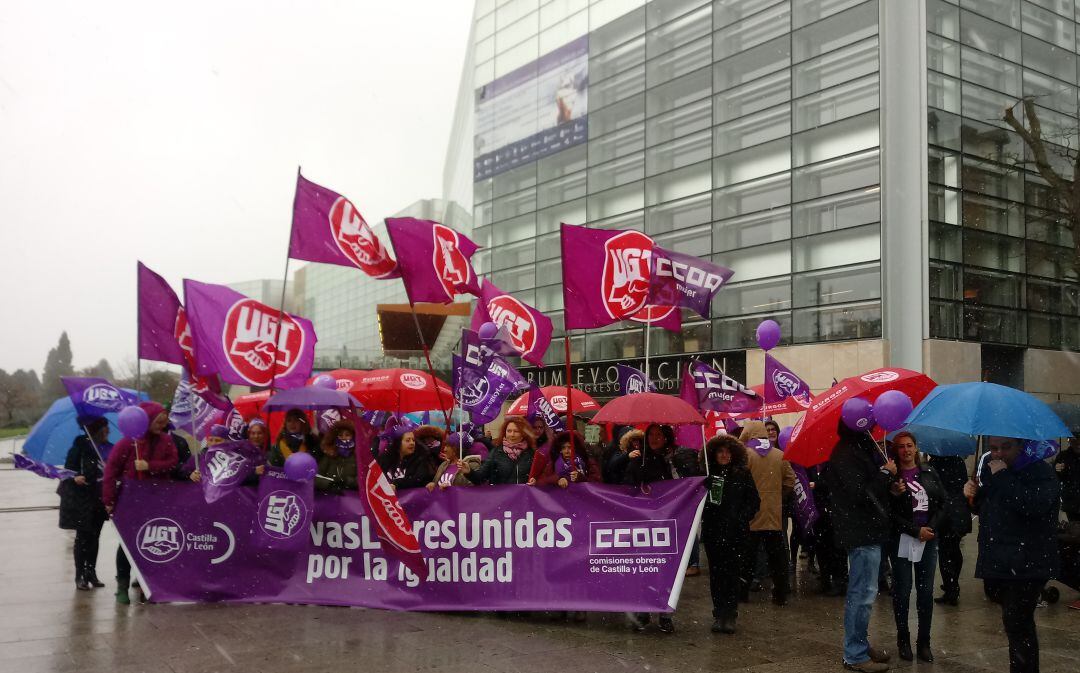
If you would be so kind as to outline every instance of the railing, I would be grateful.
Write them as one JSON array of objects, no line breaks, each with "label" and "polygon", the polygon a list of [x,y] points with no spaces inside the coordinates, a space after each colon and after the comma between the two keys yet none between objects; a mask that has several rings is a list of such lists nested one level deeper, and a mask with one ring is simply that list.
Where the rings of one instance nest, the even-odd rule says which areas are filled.
[{"label": "railing", "polygon": [[20,452],[27,435],[8,437],[0,439],[0,462],[11,462],[15,453]]}]

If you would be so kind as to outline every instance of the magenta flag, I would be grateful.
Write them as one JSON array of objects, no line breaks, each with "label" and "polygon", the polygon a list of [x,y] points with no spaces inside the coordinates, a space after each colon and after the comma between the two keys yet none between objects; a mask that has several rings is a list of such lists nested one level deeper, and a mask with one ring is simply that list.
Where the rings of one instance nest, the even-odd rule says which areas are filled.
[{"label": "magenta flag", "polygon": [[142,359],[184,365],[186,361],[185,355],[177,338],[177,327],[182,307],[177,295],[163,278],[139,261],[137,266],[138,320],[138,357]]},{"label": "magenta flag", "polygon": [[677,307],[647,305],[651,274],[649,261],[654,244],[651,238],[640,232],[629,230],[599,230],[563,223],[561,227],[565,321],[566,329],[585,329],[605,326],[624,320],[646,323],[673,331],[681,331],[681,314]]},{"label": "magenta flag", "polygon": [[349,200],[337,193],[308,180],[298,173],[289,254],[290,258],[359,268],[372,278],[383,279],[396,278],[400,276],[394,259],[356,208]]},{"label": "magenta flag", "polygon": [[486,322],[492,322],[501,328],[505,327],[509,336],[510,343],[522,358],[538,366],[543,366],[543,357],[550,345],[553,329],[551,320],[540,311],[504,292],[488,280],[484,279],[482,283],[480,295],[476,310],[473,315],[471,326],[474,331],[479,331],[480,326]]},{"label": "magenta flag", "polygon": [[388,218],[385,222],[394,252],[398,259],[399,270],[410,302],[452,303],[457,293],[467,293],[480,296],[480,286],[478,277],[469,260],[479,247],[467,237],[438,222],[408,218]]},{"label": "magenta flag", "polygon": [[692,381],[697,397],[696,408],[700,409],[731,413],[743,413],[762,410],[763,399],[756,392],[731,378],[722,371],[713,368],[698,360],[692,360],[689,364],[689,377]]},{"label": "magenta flag", "polygon": [[709,318],[712,299],[721,288],[734,274],[732,270],[691,255],[681,253],[654,246],[650,258],[651,273],[647,300],[651,305],[683,307],[694,311],[704,318]]},{"label": "magenta flag", "polygon": [[304,318],[281,312],[224,286],[184,280],[184,289],[188,319],[199,375],[218,373],[224,381],[235,384],[284,388],[303,386],[311,372],[317,338],[311,322]]},{"label": "magenta flag", "polygon": [[780,403],[790,398],[796,401],[803,408],[809,408],[812,397],[811,391],[807,383],[771,355],[766,352],[765,357],[765,374],[764,399],[766,404]]}]

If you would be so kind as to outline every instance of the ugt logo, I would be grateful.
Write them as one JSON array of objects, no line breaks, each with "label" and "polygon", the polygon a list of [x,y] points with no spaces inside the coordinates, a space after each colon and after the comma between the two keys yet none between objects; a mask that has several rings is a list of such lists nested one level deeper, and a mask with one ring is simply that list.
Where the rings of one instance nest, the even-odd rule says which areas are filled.
[{"label": "ugt logo", "polygon": [[623,394],[634,394],[646,392],[646,386],[643,378],[635,375],[629,378],[626,385],[627,389]]},{"label": "ugt logo", "polygon": [[308,514],[306,505],[297,495],[288,491],[278,490],[268,494],[260,504],[259,521],[262,530],[270,537],[277,539],[288,539],[300,532]]},{"label": "ugt logo", "polygon": [[649,293],[651,252],[654,244],[651,238],[637,231],[626,231],[609,238],[604,245],[604,263],[601,286],[605,308],[610,317],[620,320],[624,319],[645,322],[661,320],[671,314],[675,307],[667,306],[647,306],[646,301]]},{"label": "ugt logo", "polygon": [[245,298],[234,303],[227,313],[222,338],[222,345],[232,367],[240,376],[253,385],[269,385],[275,377],[284,377],[295,369],[303,350],[305,336],[299,323],[291,316],[249,298]]},{"label": "ugt logo", "polygon": [[809,401],[808,397],[802,389],[802,382],[791,374],[787,372],[777,370],[773,373],[772,382],[774,389],[780,398],[792,397],[805,406],[807,406]]},{"label": "ugt logo", "polygon": [[345,197],[339,197],[329,210],[328,217],[333,239],[340,250],[345,256],[368,275],[377,278],[386,277],[397,268],[396,262],[390,258],[385,248],[355,207]]},{"label": "ugt logo", "polygon": [[432,227],[434,248],[433,253],[433,262],[436,274],[448,298],[452,301],[459,287],[469,284],[471,277],[471,269],[468,260],[460,249],[460,239],[456,231],[435,222]]},{"label": "ugt logo", "polygon": [[537,337],[537,328],[533,316],[521,302],[509,295],[500,295],[487,303],[487,309],[492,321],[498,327],[506,327],[509,333],[511,343],[517,351],[524,354],[532,352],[536,345]]},{"label": "ugt logo", "polygon": [[888,370],[871,372],[860,377],[862,380],[871,383],[887,383],[899,379],[900,376],[898,372]]},{"label": "ugt logo", "polygon": [[102,409],[118,411],[123,405],[123,401],[119,392],[116,388],[108,384],[98,383],[87,388],[83,393],[83,401],[87,403]]},{"label": "ugt logo", "polygon": [[413,373],[407,372],[401,374],[399,378],[400,382],[405,386],[412,389],[419,390],[423,389],[426,385],[426,381],[421,375]]},{"label": "ugt logo", "polygon": [[184,532],[178,523],[168,518],[159,517],[148,521],[139,529],[136,538],[137,548],[141,556],[148,561],[155,563],[166,563],[176,558],[183,551]]},{"label": "ugt logo", "polygon": [[227,485],[236,480],[245,461],[242,455],[226,451],[214,451],[208,456],[207,467],[211,483],[217,485]]}]

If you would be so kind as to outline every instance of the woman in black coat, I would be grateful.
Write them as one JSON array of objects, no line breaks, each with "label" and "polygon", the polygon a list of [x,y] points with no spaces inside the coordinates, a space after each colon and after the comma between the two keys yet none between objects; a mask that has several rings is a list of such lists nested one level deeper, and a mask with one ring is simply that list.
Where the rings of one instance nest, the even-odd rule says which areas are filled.
[{"label": "woman in black coat", "polygon": [[706,449],[709,465],[708,490],[701,522],[701,533],[707,555],[714,622],[711,631],[731,634],[735,633],[742,555],[749,530],[749,524],[760,507],[760,499],[747,464],[746,449],[740,441],[729,435],[720,435],[709,440]]},{"label": "woman in black coat", "polygon": [[77,474],[73,477],[63,480],[56,490],[60,496],[59,528],[77,531],[73,547],[76,589],[83,590],[105,586],[97,577],[96,570],[100,533],[104,523],[108,518],[102,499],[101,481],[104,469],[98,450],[107,447],[109,428],[105,418],[80,419],[80,425],[85,428],[86,434],[76,437],[65,461],[65,468]]},{"label": "woman in black coat", "polygon": [[394,439],[388,450],[378,457],[377,461],[387,479],[396,490],[425,487],[433,478],[435,473],[435,465],[427,447],[415,435],[420,430],[400,425],[394,429]]},{"label": "woman in black coat", "polygon": [[931,456],[930,466],[940,479],[945,492],[944,513],[935,532],[938,545],[938,566],[941,577],[941,588],[944,594],[934,599],[936,603],[957,606],[959,599],[959,581],[963,565],[962,538],[972,532],[972,513],[963,489],[968,479],[968,473],[964,458],[957,456]]}]

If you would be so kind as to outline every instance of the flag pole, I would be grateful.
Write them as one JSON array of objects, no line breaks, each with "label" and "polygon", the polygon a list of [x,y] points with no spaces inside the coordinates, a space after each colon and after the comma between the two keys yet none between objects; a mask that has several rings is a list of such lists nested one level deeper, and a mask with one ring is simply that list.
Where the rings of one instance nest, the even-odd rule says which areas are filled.
[{"label": "flag pole", "polygon": [[447,429],[451,428],[451,423],[449,414],[442,400],[442,395],[439,387],[430,356],[430,352],[421,328],[415,308],[409,292],[407,284],[405,284],[406,293],[409,300],[410,309],[416,329],[418,337],[422,347],[429,374],[431,375],[433,384],[440,409],[444,417]]},{"label": "flag pole", "polygon": [[[279,314],[275,331],[273,355],[273,363],[272,378],[270,384],[270,390],[272,395],[275,389],[276,379],[278,370],[279,350],[279,341],[282,321],[284,321],[286,292],[288,281],[288,273],[290,261],[291,241],[292,233],[295,222],[295,212],[297,193],[294,188],[293,211],[292,219],[290,221],[290,243],[287,247],[285,266],[283,276],[283,284],[279,306]],[[301,168],[298,164],[297,173],[297,184],[301,175]]]},{"label": "flag pole", "polygon": [[[567,404],[567,424],[568,430],[572,433],[576,431],[573,412],[573,404],[571,394],[571,348],[569,330],[564,333],[565,366],[566,380]],[[571,434],[571,446],[574,447],[573,434]]]},{"label": "flag pole", "polygon": [[649,359],[650,357],[650,344],[651,312],[646,306],[647,318],[644,329],[645,334],[644,339],[645,358],[644,363],[645,367],[646,389],[648,391],[648,385],[651,380]]},{"label": "flag pole", "polygon": [[137,262],[137,309],[136,332],[136,398],[138,401],[141,388],[141,346],[140,342],[141,310],[141,275],[138,268],[138,260]]}]

